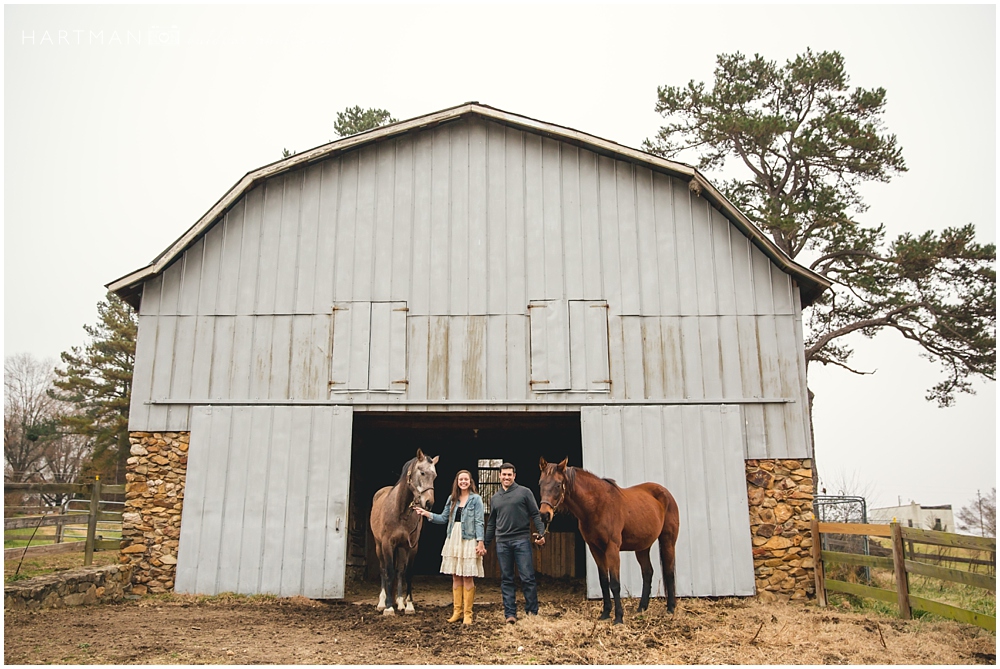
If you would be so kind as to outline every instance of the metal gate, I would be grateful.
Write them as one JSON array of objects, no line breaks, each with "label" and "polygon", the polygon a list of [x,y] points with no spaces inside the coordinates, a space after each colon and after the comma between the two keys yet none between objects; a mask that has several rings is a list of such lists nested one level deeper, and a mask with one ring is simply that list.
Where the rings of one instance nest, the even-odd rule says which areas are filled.
[{"label": "metal gate", "polygon": [[234,406],[193,407],[187,476],[180,537],[175,592],[211,594],[226,592],[288,596],[300,594],[312,598],[340,598],[344,596],[348,499],[351,464],[352,412],[350,407]]},{"label": "metal gate", "polygon": [[[581,410],[583,466],[598,475],[615,479],[623,488],[649,480],[666,486],[676,498],[680,513],[680,531],[676,549],[675,579],[677,596],[753,595],[755,590],[745,470],[742,411],[736,406],[689,405],[685,406],[609,406],[585,407]],[[621,583],[623,597],[641,595],[641,573],[632,553],[622,555]],[[601,597],[595,562],[587,551],[587,593],[590,598]],[[663,596],[662,576],[657,548],[653,548],[653,594]]]}]

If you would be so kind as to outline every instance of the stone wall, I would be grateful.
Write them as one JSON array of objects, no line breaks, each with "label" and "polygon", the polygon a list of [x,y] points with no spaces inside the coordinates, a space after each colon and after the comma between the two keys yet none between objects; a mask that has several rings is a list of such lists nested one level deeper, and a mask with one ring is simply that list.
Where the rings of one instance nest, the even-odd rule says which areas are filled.
[{"label": "stone wall", "polygon": [[811,459],[765,460],[746,460],[746,473],[755,575],[758,597],[768,601],[802,599],[815,594],[814,563],[811,554],[813,537],[811,532],[812,504],[815,492]]},{"label": "stone wall", "polygon": [[132,567],[128,565],[108,565],[92,567],[83,567],[5,584],[5,609],[29,609],[54,608],[106,602],[120,601],[129,590],[132,573]]},{"label": "stone wall", "polygon": [[127,462],[125,512],[124,510],[120,562],[133,568],[133,594],[169,592],[173,589],[180,532],[180,525],[186,476],[189,433],[185,432],[130,433],[131,455]]}]

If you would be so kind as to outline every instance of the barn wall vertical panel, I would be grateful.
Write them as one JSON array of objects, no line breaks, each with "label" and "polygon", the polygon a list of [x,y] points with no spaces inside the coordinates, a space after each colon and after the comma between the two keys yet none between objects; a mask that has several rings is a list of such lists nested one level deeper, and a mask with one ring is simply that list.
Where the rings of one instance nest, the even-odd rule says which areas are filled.
[{"label": "barn wall vertical panel", "polygon": [[303,177],[304,171],[298,170],[287,175],[281,195],[276,278],[274,289],[274,304],[272,313],[281,314],[292,314],[295,308],[297,284],[301,227],[301,214],[300,209]]},{"label": "barn wall vertical panel", "polygon": [[470,236],[469,223],[469,127],[467,123],[449,129],[450,196],[448,206],[448,232],[449,240],[447,248],[448,280],[446,291],[448,295],[448,314],[469,314],[469,248]]},{"label": "barn wall vertical panel", "polygon": [[256,279],[257,289],[254,313],[260,315],[268,315],[277,313],[277,286],[279,279],[279,258],[283,228],[287,226],[287,222],[283,222],[281,216],[286,185],[292,175],[282,175],[267,182],[263,189],[262,217],[260,231],[259,263],[257,275],[252,275]]},{"label": "barn wall vertical panel", "polygon": [[318,255],[320,219],[320,204],[323,164],[311,166],[303,170],[298,214],[299,222],[298,241],[295,270],[295,281],[294,302],[292,306],[292,314],[311,314],[322,308],[315,302],[317,280],[319,276],[319,265],[321,261]]},{"label": "barn wall vertical panel", "polygon": [[260,249],[263,212],[263,201],[265,188],[257,185],[244,196],[245,208],[242,227],[239,272],[239,280],[237,286],[236,315],[256,314],[257,289],[260,272]]},{"label": "barn wall vertical panel", "polygon": [[222,247],[220,251],[218,276],[215,297],[214,312],[207,304],[199,312],[203,314],[233,315],[237,314],[237,303],[241,272],[240,259],[242,252],[244,219],[246,202],[245,198],[240,198],[227,213],[223,222],[219,227],[222,234]]},{"label": "barn wall vertical panel", "polygon": [[430,289],[431,207],[432,190],[430,185],[433,177],[432,163],[433,134],[424,133],[413,138],[413,166],[414,172],[412,178],[414,191],[413,220],[411,233],[412,257],[410,284],[410,305],[415,313],[426,314],[430,313]]},{"label": "barn wall vertical panel", "polygon": [[468,198],[466,203],[468,224],[468,304],[467,309],[469,314],[485,315],[489,313],[488,306],[489,264],[488,260],[489,246],[489,239],[487,227],[488,205],[487,180],[487,129],[481,122],[472,122],[469,129],[468,152]]},{"label": "barn wall vertical panel", "polygon": [[217,483],[225,493],[221,506],[222,518],[218,564],[223,567],[218,570],[216,588],[218,592],[241,592],[239,579],[240,571],[239,566],[243,562],[242,548],[244,531],[254,531],[244,525],[247,500],[254,492],[248,485],[248,473],[251,458],[258,456],[250,450],[253,437],[251,421],[252,407],[235,407],[230,410],[230,428],[228,456],[228,465],[225,471],[215,473]]},{"label": "barn wall vertical panel", "polygon": [[659,248],[657,237],[653,190],[653,174],[649,169],[635,168],[635,190],[637,250],[638,260],[636,267],[640,284],[640,307],[642,315],[659,315],[662,311],[660,304],[661,290]]}]

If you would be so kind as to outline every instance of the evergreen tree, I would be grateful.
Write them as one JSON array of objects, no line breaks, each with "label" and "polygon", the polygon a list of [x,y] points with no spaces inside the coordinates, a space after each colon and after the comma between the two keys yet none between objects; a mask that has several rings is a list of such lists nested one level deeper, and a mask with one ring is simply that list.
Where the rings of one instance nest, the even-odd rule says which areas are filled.
[{"label": "evergreen tree", "polygon": [[112,481],[124,482],[125,462],[129,456],[128,419],[137,327],[137,316],[128,305],[111,292],[97,305],[99,320],[96,325],[85,325],[84,330],[91,339],[83,348],[75,347],[60,356],[66,368],[57,368],[55,386],[62,391],[53,393],[58,399],[75,405],[76,410],[60,420],[63,432],[85,436],[94,447],[88,470]]},{"label": "evergreen tree", "polygon": [[362,109],[358,105],[337,113],[337,119],[334,125],[334,130],[339,137],[345,137],[386,125],[397,122],[387,110],[375,108]]},{"label": "evergreen tree", "polygon": [[866,208],[858,186],[867,181],[886,182],[907,168],[895,136],[886,132],[882,118],[886,102],[885,89],[849,88],[843,57],[837,52],[806,52],[781,66],[758,55],[749,58],[740,53],[719,55],[711,90],[703,83],[659,87],[656,109],[668,122],[643,146],[652,153],[671,159],[691,151],[700,170],[720,170],[733,161],[743,176],[720,181],[722,192],[792,258],[829,278],[834,284],[808,309],[805,349],[806,362],[837,365],[858,374],[849,364],[852,351],[845,338],[855,334],[870,337],[887,328],[918,344],[922,356],[941,365],[945,377],[926,394],[941,406],[952,405],[958,392],[973,392],[971,378],[995,379],[995,245],[977,243],[973,224],[915,235],[907,233],[888,241],[884,226],[866,227],[855,220]]}]

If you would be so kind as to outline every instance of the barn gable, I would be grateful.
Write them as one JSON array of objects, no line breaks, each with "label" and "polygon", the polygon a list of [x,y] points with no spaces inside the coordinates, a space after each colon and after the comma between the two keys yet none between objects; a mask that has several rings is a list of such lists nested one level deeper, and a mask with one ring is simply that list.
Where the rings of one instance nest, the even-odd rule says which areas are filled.
[{"label": "barn gable", "polygon": [[[336,445],[339,458],[351,459],[351,417],[363,414],[478,416],[482,425],[500,425],[500,415],[578,413],[575,438],[585,466],[629,484],[652,477],[683,493],[684,527],[692,528],[679,561],[689,571],[680,594],[750,594],[753,580],[742,473],[744,459],[811,458],[800,308],[829,284],[787,258],[695,170],[594,137],[472,103],[341,140],[251,172],[157,260],[108,286],[139,307],[139,328],[129,430],[140,433],[191,433],[192,462],[201,486],[213,462],[238,462],[246,448],[282,463],[287,448],[301,448],[311,461]],[[267,489],[274,519],[301,514],[308,500],[291,469],[279,479],[260,467],[231,490]],[[199,583],[224,580],[216,565],[203,566],[190,538],[178,574],[181,589],[203,591]],[[185,509],[186,536],[207,536],[226,523],[204,500]],[[303,440],[289,438],[293,417],[341,429]],[[322,490],[347,495],[347,483],[316,479]],[[261,554],[248,573],[278,569]],[[225,508],[248,509],[242,498],[216,500]],[[256,420],[271,432],[265,438],[250,428]],[[264,578],[246,592],[296,590],[263,588]],[[328,583],[309,592],[338,592]]]}]

